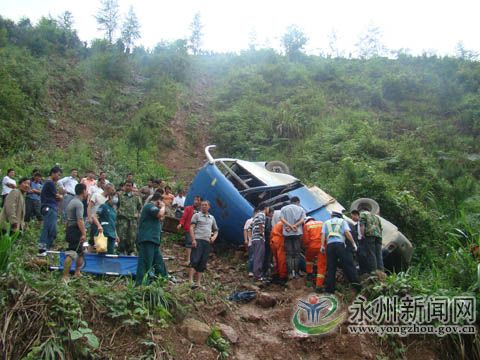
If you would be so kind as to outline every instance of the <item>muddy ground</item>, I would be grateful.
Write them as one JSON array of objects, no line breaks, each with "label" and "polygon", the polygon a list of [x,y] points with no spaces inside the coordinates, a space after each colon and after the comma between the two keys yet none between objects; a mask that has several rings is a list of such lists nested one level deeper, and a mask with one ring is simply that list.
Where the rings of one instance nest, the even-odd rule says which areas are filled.
[{"label": "muddy ground", "polygon": [[[164,255],[172,257],[167,263],[169,272],[176,277],[178,283],[170,286],[190,308],[184,318],[194,318],[212,327],[222,324],[232,327],[238,337],[238,342],[230,344],[229,359],[249,360],[262,359],[286,360],[291,359],[369,359],[376,360],[401,358],[395,352],[397,345],[391,345],[390,341],[369,335],[350,335],[344,323],[336,331],[328,335],[304,337],[294,331],[291,320],[298,298],[306,298],[313,290],[307,287],[303,278],[290,282],[287,286],[271,285],[259,287],[247,275],[245,264],[246,259],[244,253],[231,251],[221,254],[211,254],[202,289],[190,290],[188,282],[187,269],[184,265],[185,250],[182,245],[170,239],[162,247]],[[190,359],[199,359],[203,360],[220,358],[219,351],[205,344],[194,344],[186,337],[182,327],[182,319],[178,319],[176,323],[164,329],[151,329],[151,337],[158,343],[158,358]],[[410,338],[404,341],[406,351],[403,355],[405,359],[419,359],[426,360],[440,358],[439,350],[427,339]],[[271,295],[277,302],[273,307],[264,308],[256,304],[255,300],[247,303],[234,303],[226,300],[229,294],[240,290],[253,290]],[[139,355],[142,348],[139,338],[125,332],[116,336],[127,339],[121,344],[114,340],[115,345],[111,348],[114,358],[128,358]],[[345,309],[354,296],[348,289],[348,293],[340,294]],[[119,352],[118,346],[125,349]]]}]

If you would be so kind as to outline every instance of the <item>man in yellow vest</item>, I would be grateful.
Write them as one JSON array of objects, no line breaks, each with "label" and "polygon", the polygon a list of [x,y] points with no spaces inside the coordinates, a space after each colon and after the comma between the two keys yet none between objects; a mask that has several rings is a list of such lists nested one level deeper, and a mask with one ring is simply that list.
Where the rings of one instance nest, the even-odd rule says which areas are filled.
[{"label": "man in yellow vest", "polygon": [[331,213],[332,218],[326,221],[323,226],[322,233],[322,239],[321,252],[325,254],[325,244],[326,242],[327,266],[327,275],[325,283],[325,292],[334,294],[335,290],[335,285],[337,264],[340,264],[348,280],[357,291],[361,291],[361,286],[358,279],[358,275],[354,263],[352,253],[346,249],[345,237],[349,240],[356,252],[357,247],[352,237],[348,223],[343,218],[343,214],[336,212]]}]

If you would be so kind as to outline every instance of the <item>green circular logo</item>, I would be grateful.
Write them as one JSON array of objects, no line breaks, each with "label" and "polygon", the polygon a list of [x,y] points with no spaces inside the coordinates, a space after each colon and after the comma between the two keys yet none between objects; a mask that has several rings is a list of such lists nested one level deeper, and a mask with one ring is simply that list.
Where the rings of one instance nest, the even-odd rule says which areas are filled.
[{"label": "green circular logo", "polygon": [[297,307],[292,318],[292,323],[296,331],[308,335],[319,335],[326,334],[334,330],[337,326],[343,322],[346,317],[346,313],[337,314],[339,310],[339,303],[336,297],[332,295],[324,295],[318,296],[313,294],[308,296],[308,300],[300,299],[298,300]]}]

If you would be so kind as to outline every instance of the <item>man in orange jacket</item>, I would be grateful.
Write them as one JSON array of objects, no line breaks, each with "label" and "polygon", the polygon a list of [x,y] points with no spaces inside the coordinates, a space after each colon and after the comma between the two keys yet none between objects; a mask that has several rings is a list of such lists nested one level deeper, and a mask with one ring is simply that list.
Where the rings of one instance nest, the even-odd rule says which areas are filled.
[{"label": "man in orange jacket", "polygon": [[270,247],[271,251],[274,261],[274,272],[278,277],[281,282],[287,281],[287,270],[285,250],[284,244],[283,227],[283,222],[279,222],[274,225],[271,232],[270,241]]},{"label": "man in orange jacket", "polygon": [[305,220],[303,236],[303,240],[305,249],[305,255],[306,265],[307,279],[313,280],[313,268],[315,259],[317,259],[316,287],[321,288],[323,287],[326,271],[326,255],[320,252],[322,231],[323,223],[311,217],[307,217]]}]

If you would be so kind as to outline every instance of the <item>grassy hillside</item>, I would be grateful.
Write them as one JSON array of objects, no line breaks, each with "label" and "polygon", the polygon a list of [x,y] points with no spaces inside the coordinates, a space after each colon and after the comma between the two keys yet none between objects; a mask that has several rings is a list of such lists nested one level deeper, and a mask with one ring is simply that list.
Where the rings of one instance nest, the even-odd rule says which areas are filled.
[{"label": "grassy hillside", "polygon": [[372,197],[381,204],[383,215],[392,220],[412,239],[417,248],[416,256],[429,256],[437,242],[443,244],[446,232],[453,233],[457,226],[466,235],[464,245],[474,245],[478,239],[479,208],[478,204],[480,167],[479,148],[479,104],[480,64],[463,59],[401,56],[397,59],[375,58],[368,60],[325,59],[311,56],[294,63],[269,50],[229,57],[224,63],[225,68],[216,85],[214,138],[227,155],[266,160],[284,160],[294,173],[308,183],[314,183],[331,193],[347,206],[358,197]]},{"label": "grassy hillside", "polygon": [[137,172],[141,179],[154,175],[164,176],[168,171],[158,162],[158,153],[162,148],[175,146],[170,141],[168,125],[187,93],[187,75],[189,60],[185,43],[159,44],[150,54],[142,49],[136,49],[133,54],[126,53],[121,43],[110,44],[103,40],[95,40],[89,48],[80,42],[74,30],[63,27],[53,20],[44,18],[33,27],[28,20],[23,20],[17,24],[0,18],[0,74],[1,84],[0,103],[1,153],[0,168],[15,167],[20,174],[29,172],[34,166],[46,171],[54,161],[66,168],[76,166],[83,170],[105,168],[114,180],[120,180],[129,171]]}]

